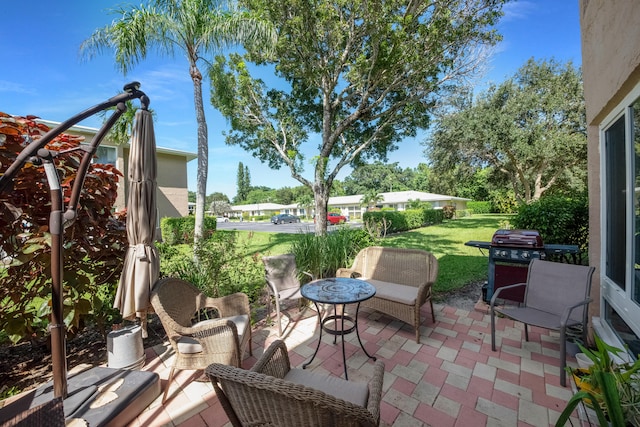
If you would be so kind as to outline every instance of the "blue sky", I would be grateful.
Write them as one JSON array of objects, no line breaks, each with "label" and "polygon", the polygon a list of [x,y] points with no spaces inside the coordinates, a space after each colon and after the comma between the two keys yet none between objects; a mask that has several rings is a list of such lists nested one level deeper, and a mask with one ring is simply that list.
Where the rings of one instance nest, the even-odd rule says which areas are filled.
[{"label": "blue sky", "polygon": [[[47,120],[62,121],[121,92],[123,85],[133,80],[141,82],[143,91],[148,94],[157,117],[155,127],[158,146],[196,153],[197,149],[196,124],[193,103],[193,90],[186,59],[179,55],[174,58],[150,57],[139,64],[125,78],[113,65],[112,57],[106,53],[88,62],[79,61],[78,50],[80,44],[97,28],[105,26],[117,17],[107,11],[122,2],[109,0],[67,0],[62,8],[49,0],[33,0],[28,3],[8,2],[2,6],[3,23],[0,27],[0,43],[4,52],[0,77],[0,111],[15,115],[33,114]],[[505,15],[497,27],[504,39],[496,48],[479,83],[483,87],[490,82],[499,83],[516,72],[529,58],[542,59],[554,58],[560,62],[572,61],[578,67],[581,63],[578,0],[530,0],[513,2],[505,5]],[[236,193],[236,175],[239,161],[249,167],[252,184],[277,188],[301,185],[291,177],[288,169],[272,170],[238,147],[226,146],[221,133],[227,127],[226,121],[207,103],[209,87],[206,83],[203,88],[209,135],[209,176],[206,193],[220,191],[232,198]],[[425,160],[420,137],[402,142],[399,150],[389,154],[389,162],[398,162],[401,167],[414,167]],[[188,164],[188,184],[190,190],[196,190],[196,160]],[[101,122],[98,116],[79,123],[85,126],[99,127]],[[313,170],[309,167],[305,176],[311,179]],[[343,180],[349,170],[344,170],[338,177]]]}]

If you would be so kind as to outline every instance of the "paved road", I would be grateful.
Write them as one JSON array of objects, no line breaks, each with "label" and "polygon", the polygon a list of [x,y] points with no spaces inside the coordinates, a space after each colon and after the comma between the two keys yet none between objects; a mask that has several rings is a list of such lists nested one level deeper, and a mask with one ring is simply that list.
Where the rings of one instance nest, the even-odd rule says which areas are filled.
[{"label": "paved road", "polygon": [[[310,233],[314,232],[314,223],[308,222],[281,224],[277,225],[266,221],[258,222],[254,222],[248,221],[244,222],[232,221],[227,222],[217,222],[217,228],[221,230],[231,230],[235,229],[241,231],[279,232],[282,233]],[[329,232],[336,229],[337,226],[328,225],[328,230]],[[355,227],[361,226],[361,223],[348,223],[350,226]]]},{"label": "paved road", "polygon": [[241,231],[279,232],[286,233],[304,233],[313,232],[314,223],[307,223],[303,222],[299,223],[281,224],[277,225],[270,222],[262,221],[257,222],[247,221],[243,222],[233,221],[217,223],[217,228],[221,230],[230,230],[235,229]]}]

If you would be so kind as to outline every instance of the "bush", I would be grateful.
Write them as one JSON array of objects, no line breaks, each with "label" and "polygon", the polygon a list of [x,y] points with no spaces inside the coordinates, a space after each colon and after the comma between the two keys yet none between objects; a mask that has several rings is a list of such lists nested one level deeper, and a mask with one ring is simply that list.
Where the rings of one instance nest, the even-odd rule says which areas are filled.
[{"label": "bush", "polygon": [[379,237],[383,237],[388,233],[395,233],[401,231],[405,231],[409,229],[407,221],[402,212],[397,211],[368,211],[363,214],[363,221],[366,228]]},{"label": "bush", "polygon": [[419,210],[393,211],[368,211],[364,213],[363,220],[366,228],[379,237],[382,237],[388,233],[395,233],[418,228],[442,222],[444,217],[443,211],[429,208]]},{"label": "bush", "polygon": [[468,201],[467,204],[467,209],[473,214],[487,214],[491,213],[491,202],[487,201]]},{"label": "bush", "polygon": [[[161,219],[161,228],[162,238],[164,242],[171,245],[192,243],[194,239],[195,221],[195,217],[191,215],[189,216],[175,218],[169,217],[165,217]],[[217,229],[217,221],[216,217],[204,216],[204,237],[205,239],[211,236]]]},{"label": "bush", "polygon": [[442,207],[442,211],[444,218],[445,219],[450,220],[454,218],[456,214],[456,208],[455,206],[447,205],[449,206],[444,206]]},{"label": "bush", "polygon": [[577,245],[581,252],[580,259],[586,259],[586,254],[588,250],[588,225],[589,221],[588,208],[588,200],[586,196],[571,197],[555,196],[542,197],[536,202],[521,206],[518,213],[511,221],[516,228],[538,230],[545,244],[568,244]]},{"label": "bush", "polygon": [[444,218],[443,212],[441,210],[429,209],[423,209],[423,225],[427,226],[429,225],[438,224],[443,222]]},{"label": "bush", "polygon": [[492,206],[491,210],[495,213],[500,213],[507,214],[516,213],[519,207],[513,191],[503,191],[495,190],[490,193],[490,195]]},{"label": "bush", "polygon": [[257,302],[264,288],[264,269],[260,258],[257,253],[252,256],[245,256],[252,234],[246,234],[247,238],[242,240],[238,231],[215,232],[206,239],[199,242],[194,251],[195,257],[188,251],[181,252],[178,248],[165,243],[158,245],[161,258],[162,276],[178,277],[193,284],[210,297],[218,297],[238,292],[242,292],[248,295],[251,302]]},{"label": "bush", "polygon": [[[302,234],[291,246],[290,252],[296,256],[296,263],[299,270],[309,272],[317,278],[328,277],[335,277],[336,270],[341,267],[350,266],[358,252],[365,247],[377,244],[377,240],[364,229],[356,229],[345,226],[341,226],[334,232],[319,236],[310,233]],[[299,277],[303,279],[308,276]]]},{"label": "bush", "polygon": [[[50,202],[49,186],[42,166],[28,164],[14,178],[13,191],[0,194],[0,253],[12,261],[0,272],[0,300],[3,306],[0,327],[14,343],[24,339],[39,339],[48,334],[47,327],[52,309],[51,250],[51,235],[49,230]],[[91,164],[85,179],[75,220],[65,228],[63,262],[64,321],[69,335],[79,332],[87,320],[109,316],[108,310],[104,309],[100,298],[102,286],[115,287],[122,269],[123,257],[127,247],[127,241],[124,217],[114,216],[111,212],[117,196],[118,179],[122,174],[111,165]],[[0,112],[0,174],[15,160],[24,147],[25,142],[37,139],[49,131],[48,127],[35,121],[35,117],[13,117]],[[63,197],[68,201],[84,151],[77,149],[84,138],[60,133],[45,148],[59,153],[54,161],[59,176]]]}]

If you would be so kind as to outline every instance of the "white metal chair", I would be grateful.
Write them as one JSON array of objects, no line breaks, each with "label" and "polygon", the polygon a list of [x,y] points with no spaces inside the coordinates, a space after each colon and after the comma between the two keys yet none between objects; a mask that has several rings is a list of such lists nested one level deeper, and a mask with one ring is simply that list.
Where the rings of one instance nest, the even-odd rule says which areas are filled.
[{"label": "white metal chair", "polygon": [[267,256],[262,258],[265,268],[265,277],[268,291],[267,312],[267,317],[270,318],[271,312],[271,298],[275,300],[279,337],[282,337],[281,312],[281,301],[292,299],[301,299],[299,274],[305,274],[313,279],[312,275],[306,272],[299,272],[296,265],[295,256],[292,254],[283,254],[285,255]]}]

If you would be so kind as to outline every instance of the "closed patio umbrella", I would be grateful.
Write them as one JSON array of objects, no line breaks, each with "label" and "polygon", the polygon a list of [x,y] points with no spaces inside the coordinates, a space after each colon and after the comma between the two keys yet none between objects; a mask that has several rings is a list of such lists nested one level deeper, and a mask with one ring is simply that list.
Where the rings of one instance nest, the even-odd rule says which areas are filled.
[{"label": "closed patio umbrella", "polygon": [[129,187],[126,226],[129,245],[124,261],[124,265],[117,290],[114,307],[120,310],[123,319],[132,320],[137,317],[141,319],[143,337],[147,337],[146,326],[146,315],[151,309],[150,292],[159,275],[159,256],[154,244],[157,218],[156,201],[156,185],[157,165],[155,136],[153,127],[152,114],[146,110],[139,110],[136,112],[129,157]]}]

